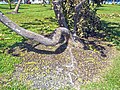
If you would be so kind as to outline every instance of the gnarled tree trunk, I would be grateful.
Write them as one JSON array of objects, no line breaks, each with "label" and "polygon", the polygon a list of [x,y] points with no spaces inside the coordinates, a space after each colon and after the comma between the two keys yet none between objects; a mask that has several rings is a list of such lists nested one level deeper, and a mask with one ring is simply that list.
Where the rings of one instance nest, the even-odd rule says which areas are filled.
[{"label": "gnarled tree trunk", "polygon": [[93,33],[94,35],[96,31],[101,28],[100,25],[100,21],[98,17],[96,15],[94,11],[90,8],[88,0],[60,0],[56,1],[53,1],[54,9],[56,16],[58,20],[59,26],[63,26],[69,29],[73,34],[74,35],[76,36],[77,35],[81,37],[86,37],[93,36]]}]

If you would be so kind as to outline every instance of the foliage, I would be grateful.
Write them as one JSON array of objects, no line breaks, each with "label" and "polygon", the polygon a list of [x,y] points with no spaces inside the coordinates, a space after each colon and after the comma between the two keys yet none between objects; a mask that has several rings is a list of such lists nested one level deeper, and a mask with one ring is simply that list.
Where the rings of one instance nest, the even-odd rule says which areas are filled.
[{"label": "foliage", "polygon": [[76,5],[77,5],[83,1],[79,0],[65,0],[61,3],[63,4],[61,5],[63,9],[62,8],[63,12],[63,13],[65,17],[66,21],[68,25],[68,27],[70,30],[74,30],[75,26],[75,18],[76,18],[75,14],[78,14],[79,16],[79,21],[77,23],[77,35],[81,37],[85,37],[94,36],[97,34],[94,32],[98,32],[96,31],[101,29],[100,24],[101,26],[100,18],[96,16],[96,12],[91,9],[87,1],[85,1],[85,4],[84,2],[79,12],[79,13],[80,14],[76,13],[75,9]]}]

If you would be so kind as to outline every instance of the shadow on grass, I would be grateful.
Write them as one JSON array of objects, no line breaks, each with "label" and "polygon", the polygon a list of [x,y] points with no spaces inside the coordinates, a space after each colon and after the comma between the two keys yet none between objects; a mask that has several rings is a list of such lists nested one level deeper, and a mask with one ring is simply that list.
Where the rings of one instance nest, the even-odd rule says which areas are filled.
[{"label": "shadow on grass", "polygon": [[[49,33],[53,32],[54,28],[57,28],[55,27],[54,26],[56,25],[57,27],[57,21],[56,19],[52,17],[47,17],[49,18],[44,18],[44,20],[42,20],[36,19],[30,22],[25,23],[21,23],[21,27],[25,28],[26,29],[31,29],[31,28],[37,32],[38,33],[45,35]],[[52,25],[53,25],[53,26],[52,26]]]},{"label": "shadow on grass", "polygon": [[[20,23],[22,24],[21,27],[24,27],[26,29],[31,28],[29,27],[37,25],[48,26],[49,24],[56,23],[57,23],[57,20],[56,19],[52,17],[47,17],[49,18],[44,18],[44,21],[43,20],[35,19],[34,21],[26,23]],[[45,22],[47,20],[49,22]]]},{"label": "shadow on grass", "polygon": [[[42,12],[51,11],[49,10],[54,11],[50,8],[46,8],[48,7],[46,5],[45,9],[41,10],[32,11],[35,12],[39,12],[37,13]],[[43,5],[43,7],[44,7],[44,6]]]},{"label": "shadow on grass", "polygon": [[[16,47],[18,47],[22,50],[25,51],[23,50],[27,50],[28,52],[32,51],[40,54],[59,54],[63,52],[64,52],[68,45],[68,43],[65,43],[61,45],[54,51],[44,50],[36,49],[35,47],[39,45],[40,45],[40,43],[34,44],[36,43],[27,43],[25,39],[22,39],[24,40],[20,43],[16,43],[12,46],[10,47],[11,49],[7,52],[9,53],[13,53]],[[101,40],[108,41],[112,41],[113,39],[115,40],[119,40],[120,36],[120,24],[118,23],[114,23],[110,22],[102,21],[102,27],[104,27],[104,30],[102,30],[102,33],[98,33],[95,37],[97,37],[98,39],[98,36]],[[91,50],[90,47],[91,45],[93,50],[94,49],[100,52],[100,53],[102,57],[106,57],[106,54],[104,53],[105,49],[105,47],[100,44],[95,43],[99,41],[93,40],[95,39],[91,40],[77,37],[75,37],[77,41],[80,41],[78,42],[82,43],[84,51],[85,50]],[[27,29],[26,26],[29,25],[33,25],[46,24],[43,21],[39,20],[36,19],[37,23],[36,22],[28,23],[23,23],[23,27]],[[52,18],[45,18],[48,19],[51,21],[56,22],[56,20]],[[46,35],[46,36],[50,38],[52,37],[53,33],[52,34]],[[111,47],[112,45],[110,44],[106,45]],[[16,56],[20,56],[18,55],[13,55]]]},{"label": "shadow on grass", "polygon": [[65,43],[61,45],[54,51],[44,50],[36,49],[35,47],[41,44],[39,43],[38,43],[34,45],[28,43],[24,41],[20,43],[16,43],[12,46],[11,47],[11,48],[8,52],[8,53],[13,55],[14,56],[19,56],[19,54],[13,54],[14,50],[15,52],[15,47],[19,47],[22,51],[23,53],[24,51],[31,52],[32,51],[36,53],[43,54],[59,54],[63,52],[64,52],[67,47],[68,43]]},{"label": "shadow on grass", "polygon": [[103,28],[104,26],[105,28],[104,33],[105,31],[105,37],[104,37],[106,41],[107,41],[111,42],[119,48],[117,48],[119,51],[120,45],[120,23],[110,22],[102,21]]},{"label": "shadow on grass", "polygon": [[[30,51],[40,54],[59,54],[63,53],[66,49],[68,45],[68,42],[64,43],[58,47],[57,47],[55,51],[43,50],[42,50],[35,48],[41,44],[39,43],[37,43],[33,41],[29,41],[32,43],[28,43],[25,39],[25,41],[18,43],[16,43],[10,47],[10,51],[9,49],[8,53],[13,55],[14,56],[19,56],[19,54],[15,54],[14,52],[17,46],[18,47],[19,47],[20,50],[22,50],[22,52],[27,51],[28,52],[32,52]],[[90,45],[92,45],[94,49],[95,49],[100,52],[100,53],[102,57],[106,57],[106,53],[105,55],[104,50],[106,50],[105,47],[101,46],[102,45],[98,45],[93,41],[87,41],[83,39],[77,38],[76,36],[76,40],[83,44],[84,47],[82,48],[85,50],[91,50],[89,46]]]},{"label": "shadow on grass", "polygon": [[35,19],[34,21],[25,23],[21,23],[22,25],[20,26],[26,29],[30,28],[31,26],[40,25],[44,25],[45,23],[41,20]]},{"label": "shadow on grass", "polygon": [[4,6],[2,6],[1,4],[0,9],[9,9],[9,5],[8,7]]},{"label": "shadow on grass", "polygon": [[44,18],[45,20],[49,20],[51,22],[57,22],[57,19],[52,17],[47,17],[49,18]]},{"label": "shadow on grass", "polygon": [[[47,49],[44,47],[45,48],[39,47],[41,48],[35,48],[40,45],[41,47],[40,43],[37,42],[37,43],[34,41],[30,41],[30,43],[26,40],[25,39],[20,43],[16,43],[10,47],[10,51],[9,49],[8,53],[13,55],[14,56],[19,56],[19,54],[14,53],[16,50],[15,51],[16,47],[20,49],[21,50],[23,51],[21,52],[27,51],[28,52],[32,52],[30,51],[40,54],[59,54],[63,53],[66,49],[68,45],[68,42],[64,43],[55,49],[55,51],[43,50],[39,50],[42,49]],[[87,41],[87,40],[76,37],[76,40],[81,43],[82,43],[84,47],[83,46],[83,50],[91,50],[89,46],[89,45],[93,46],[93,48],[100,52],[100,53],[102,57],[106,57],[106,54],[103,52],[106,50],[102,45],[98,45],[93,41]],[[52,35],[46,35],[50,37]]]}]

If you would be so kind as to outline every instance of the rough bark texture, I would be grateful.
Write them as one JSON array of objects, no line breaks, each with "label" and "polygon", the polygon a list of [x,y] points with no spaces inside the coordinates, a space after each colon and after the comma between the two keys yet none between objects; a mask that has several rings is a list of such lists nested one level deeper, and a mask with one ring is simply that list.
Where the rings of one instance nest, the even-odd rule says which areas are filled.
[{"label": "rough bark texture", "polygon": [[62,9],[61,4],[62,0],[58,1],[55,1],[53,2],[55,14],[57,19],[58,19],[59,26],[60,26],[68,28],[64,15],[62,11]]},{"label": "rough bark texture", "polygon": [[96,35],[96,31],[99,30],[97,31],[101,30],[99,17],[97,17],[94,11],[90,8],[88,0],[57,0],[59,1],[54,1],[53,3],[55,8],[54,9],[55,12],[60,26],[61,26],[61,25],[66,27],[74,33],[75,36],[76,34],[81,37],[87,37]]},{"label": "rough bark texture", "polygon": [[86,0],[81,1],[81,2],[78,0],[67,0],[69,1],[65,0],[60,0],[56,1],[53,1],[54,9],[56,16],[56,17],[58,20],[59,26],[63,26],[69,29],[69,30],[73,30],[73,34],[75,37],[78,29],[77,24],[79,21],[80,17],[79,13],[80,15],[80,11],[83,5],[86,1]]},{"label": "rough bark texture", "polygon": [[73,19],[74,17],[74,33],[76,34],[78,29],[77,24],[79,22],[80,16],[79,14],[81,13],[79,13],[82,7],[82,6],[85,2],[85,0],[83,1],[77,5],[76,5],[75,9],[75,13]]},{"label": "rough bark texture", "polygon": [[61,38],[61,36],[65,36],[66,42],[69,38],[70,33],[69,30],[63,27],[61,27],[57,28],[53,35],[52,39],[46,37],[42,35],[40,35],[36,33],[29,31],[17,25],[11,21],[11,20],[1,13],[0,14],[0,21],[5,25],[17,33],[22,36],[36,41],[44,45],[49,46],[53,46],[59,43]]}]

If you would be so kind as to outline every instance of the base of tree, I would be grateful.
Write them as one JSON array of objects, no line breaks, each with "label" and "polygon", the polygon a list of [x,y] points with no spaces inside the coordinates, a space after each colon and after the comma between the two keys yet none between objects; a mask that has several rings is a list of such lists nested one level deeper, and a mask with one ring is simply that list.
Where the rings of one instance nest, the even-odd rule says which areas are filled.
[{"label": "base of tree", "polygon": [[88,41],[87,41],[83,38],[84,39],[79,39],[74,43],[70,38],[69,42],[62,45],[58,45],[53,47],[49,46],[47,46],[47,47],[36,42],[30,40],[26,41],[21,42],[23,43],[18,43],[18,45],[12,45],[16,47],[11,48],[8,51],[8,53],[21,58],[22,60],[23,58],[23,62],[17,65],[16,64],[16,69],[13,75],[13,78],[15,78],[20,81],[21,81],[26,84],[30,81],[31,82],[30,87],[44,90],[45,88],[49,89],[53,88],[52,89],[64,88],[67,86],[74,88],[77,90],[79,90],[80,85],[86,84],[89,82],[99,81],[101,79],[101,75],[106,68],[111,64],[111,58],[113,58],[114,54],[116,51],[112,48],[108,46],[107,47],[107,43],[102,41],[95,41],[94,42],[95,38],[93,38]]}]

